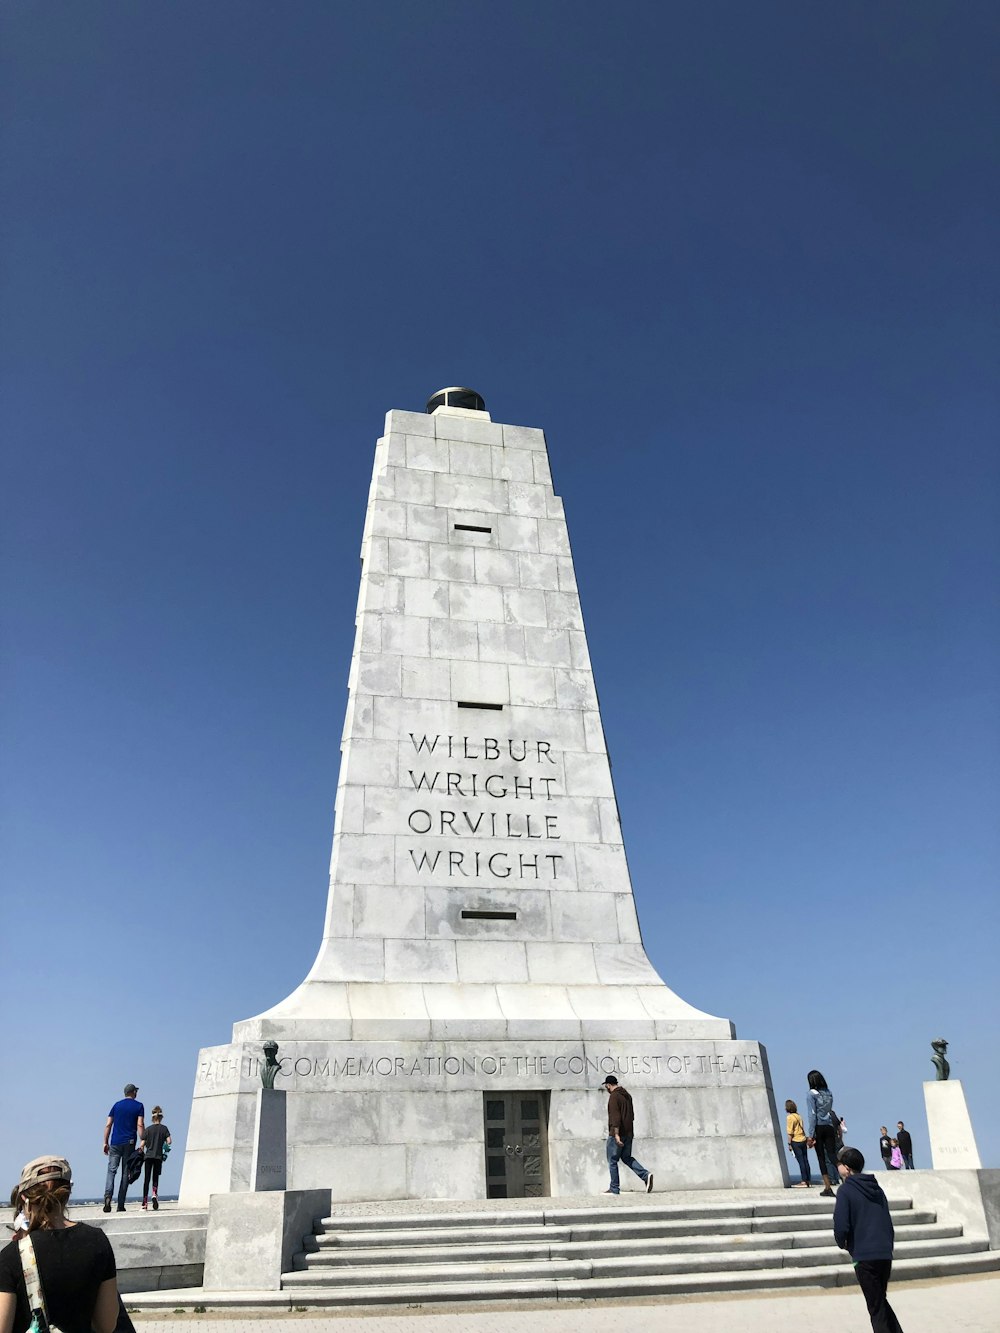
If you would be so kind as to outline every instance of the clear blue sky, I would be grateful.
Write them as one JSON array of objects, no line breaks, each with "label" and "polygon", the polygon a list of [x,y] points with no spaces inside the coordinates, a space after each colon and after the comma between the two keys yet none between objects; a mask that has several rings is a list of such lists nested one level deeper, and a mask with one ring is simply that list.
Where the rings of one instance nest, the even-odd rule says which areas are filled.
[{"label": "clear blue sky", "polygon": [[879,1124],[905,1119],[927,1164],[922,1094],[933,1036],[949,1037],[987,1165],[1000,1165],[997,1038],[1000,473],[997,388],[997,6],[986,3],[479,3],[9,3],[2,22],[3,667],[3,962],[7,985],[7,1072],[0,1090],[0,1184],[37,1152],[67,1152],[83,1193],[100,1190],[102,1119],[128,1079],[183,1143],[198,1051],[296,987],[320,939],[364,511],[374,443],[387,407],[418,408],[442,384],[474,385],[499,421],[544,426],[568,516],[646,947],[670,986],[768,1046],[778,1099],[803,1096],[808,1068],[826,1072],[853,1140],[874,1155]]}]

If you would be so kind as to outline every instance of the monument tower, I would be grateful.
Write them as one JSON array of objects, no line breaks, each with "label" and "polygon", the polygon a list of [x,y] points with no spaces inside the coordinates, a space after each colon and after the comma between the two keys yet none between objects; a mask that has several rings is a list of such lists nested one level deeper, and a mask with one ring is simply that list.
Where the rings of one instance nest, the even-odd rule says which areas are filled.
[{"label": "monument tower", "polygon": [[318,956],[306,979],[285,1001],[234,1026],[232,1044],[201,1051],[181,1191],[184,1205],[248,1188],[262,1041],[278,1041],[281,1071],[274,1086],[287,1090],[288,1188],[330,1188],[335,1200],[589,1195],[606,1189],[602,1080],[613,1072],[635,1095],[641,1158],[669,1188],[781,1185],[786,1173],[765,1054],[757,1042],[736,1040],[731,1022],[697,1010],[674,994],[652,968],[642,946],[561,499],[554,493],[543,431],[494,423],[477,393],[451,388],[433,396],[425,413],[390,410],[376,452],[361,551],[362,570],[336,808],[328,908]]}]

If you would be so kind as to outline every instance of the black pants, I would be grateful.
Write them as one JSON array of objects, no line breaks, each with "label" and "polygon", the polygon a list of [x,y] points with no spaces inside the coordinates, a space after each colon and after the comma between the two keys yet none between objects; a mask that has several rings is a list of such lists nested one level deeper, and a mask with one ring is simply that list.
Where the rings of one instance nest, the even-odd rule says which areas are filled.
[{"label": "black pants", "polygon": [[902,1333],[901,1327],[886,1297],[892,1264],[891,1260],[857,1261],[854,1266],[858,1283],[865,1297],[873,1331],[873,1333]]},{"label": "black pants", "polygon": [[143,1164],[144,1173],[143,1194],[144,1199],[148,1199],[151,1175],[154,1193],[157,1190],[162,1164],[161,1160],[146,1158]]},{"label": "black pants", "polygon": [[828,1176],[833,1183],[839,1183],[840,1179],[836,1164],[836,1131],[832,1125],[817,1124],[815,1128],[815,1150],[819,1166],[820,1174]]}]

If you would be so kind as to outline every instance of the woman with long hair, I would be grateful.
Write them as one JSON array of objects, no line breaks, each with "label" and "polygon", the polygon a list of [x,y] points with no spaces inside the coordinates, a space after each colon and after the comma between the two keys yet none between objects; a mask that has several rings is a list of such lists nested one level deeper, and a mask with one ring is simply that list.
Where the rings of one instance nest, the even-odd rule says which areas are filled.
[{"label": "woman with long hair", "polygon": [[798,1112],[796,1103],[790,1099],[785,1102],[787,1132],[789,1150],[794,1154],[799,1166],[801,1178],[796,1188],[810,1188],[811,1179],[807,1147],[807,1138],[801,1117]]},{"label": "woman with long hair", "polygon": [[163,1123],[163,1110],[158,1104],[152,1111],[152,1125],[145,1129],[143,1142],[144,1152],[144,1176],[142,1205],[143,1211],[148,1208],[151,1180],[152,1182],[152,1206],[154,1211],[158,1209],[158,1184],[163,1163],[172,1141],[169,1130]]},{"label": "woman with long hair", "polygon": [[114,1255],[107,1237],[99,1229],[69,1220],[66,1213],[72,1182],[70,1164],[63,1158],[48,1156],[30,1161],[22,1170],[16,1196],[29,1228],[0,1251],[0,1333],[26,1333],[33,1321],[24,1265],[36,1265],[40,1290],[49,1322],[64,1333],[113,1333],[120,1312]]},{"label": "woman with long hair", "polygon": [[833,1183],[839,1183],[839,1174],[837,1168],[837,1146],[836,1142],[838,1121],[833,1108],[833,1098],[823,1074],[816,1070],[811,1070],[807,1076],[808,1090],[806,1103],[808,1146],[815,1149],[820,1172],[824,1185],[819,1197],[833,1197]]}]

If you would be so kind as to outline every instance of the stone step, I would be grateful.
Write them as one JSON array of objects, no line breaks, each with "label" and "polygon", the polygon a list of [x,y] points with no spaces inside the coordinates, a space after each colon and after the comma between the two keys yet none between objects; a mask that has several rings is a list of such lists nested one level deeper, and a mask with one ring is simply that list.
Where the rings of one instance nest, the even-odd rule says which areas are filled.
[{"label": "stone step", "polygon": [[[515,1299],[539,1300],[642,1299],[663,1295],[714,1294],[722,1296],[751,1290],[798,1291],[805,1289],[857,1288],[852,1269],[843,1266],[814,1269],[789,1269],[694,1275],[667,1275],[652,1279],[637,1278],[623,1283],[602,1280],[585,1283],[570,1279],[523,1284],[495,1284],[486,1290],[473,1284],[463,1284],[458,1295],[428,1297],[428,1287],[416,1288],[408,1305],[453,1304],[474,1300],[492,1309],[502,1309]],[[129,1307],[148,1313],[167,1312],[196,1300],[210,1310],[283,1311],[300,1308],[333,1310],[342,1305],[385,1307],[386,1303],[377,1290],[358,1302],[333,1298],[327,1287],[298,1287],[291,1291],[251,1291],[205,1292],[199,1289],[169,1289],[141,1292],[127,1298]],[[1000,1272],[1000,1250],[980,1254],[942,1257],[938,1260],[906,1260],[894,1265],[892,1290],[897,1283],[920,1279],[947,1279]]]},{"label": "stone step", "polygon": [[[934,1260],[943,1256],[978,1254],[990,1251],[987,1239],[958,1236],[951,1238],[936,1237],[923,1241],[897,1240],[894,1249],[894,1271],[896,1261],[911,1260]],[[783,1267],[800,1267],[836,1262],[850,1263],[849,1257],[835,1246],[828,1248],[809,1248],[805,1247],[783,1252]]]},{"label": "stone step", "polygon": [[[582,1300],[712,1293],[766,1289],[778,1290],[808,1287],[855,1286],[855,1279],[849,1260],[822,1266],[780,1268],[727,1266],[724,1270],[646,1275],[622,1273],[619,1263],[606,1275],[583,1278],[503,1278],[487,1284],[477,1281],[362,1285],[355,1282],[340,1287],[312,1282],[291,1284],[295,1306],[313,1307],[450,1304],[470,1301],[500,1303],[516,1300]],[[1000,1271],[1000,1251],[984,1250],[976,1253],[900,1259],[893,1265],[893,1282]],[[254,1304],[252,1295],[248,1294],[246,1305]],[[151,1308],[156,1301],[143,1302]]]},{"label": "stone step", "polygon": [[[451,1229],[455,1227],[493,1229],[506,1226],[526,1227],[580,1225],[606,1221],[616,1226],[627,1219],[694,1221],[722,1218],[783,1217],[832,1212],[833,1202],[820,1198],[818,1192],[802,1191],[782,1200],[737,1201],[707,1204],[646,1203],[647,1196],[639,1196],[635,1202],[624,1197],[589,1206],[550,1207],[518,1210],[491,1209],[441,1212],[409,1212],[327,1216],[317,1224],[325,1230],[342,1233],[389,1230],[414,1227],[422,1230]],[[888,1201],[893,1214],[912,1209],[912,1200],[901,1198]]]},{"label": "stone step", "polygon": [[[631,1255],[635,1253],[634,1240],[617,1238],[594,1242],[540,1240],[506,1245],[480,1243],[472,1245],[393,1247],[380,1248],[365,1246],[336,1248],[320,1247],[321,1237],[310,1237],[305,1251],[295,1257],[295,1271],[325,1268],[360,1268],[375,1265],[402,1264],[430,1264],[444,1262],[476,1262]],[[749,1232],[650,1239],[643,1247],[646,1254],[701,1253],[708,1249],[724,1251],[753,1248],[773,1250],[824,1246],[830,1244],[827,1230],[802,1233],[784,1232],[754,1235],[752,1241]],[[924,1225],[906,1227],[904,1241],[954,1239],[962,1236],[962,1227],[929,1223]]]},{"label": "stone step", "polygon": [[[309,1247],[346,1249],[362,1244],[365,1248],[431,1246],[455,1244],[509,1244],[535,1241],[597,1243],[626,1235],[637,1242],[674,1236],[762,1233],[778,1233],[792,1229],[796,1231],[829,1231],[832,1221],[832,1208],[797,1216],[749,1218],[723,1216],[703,1221],[648,1220],[642,1213],[616,1219],[604,1217],[598,1222],[577,1225],[442,1227],[423,1229],[407,1226],[363,1233],[321,1232],[309,1240]],[[894,1215],[894,1223],[899,1226],[928,1224],[936,1221],[935,1213],[910,1211]]]},{"label": "stone step", "polygon": [[[368,1287],[377,1285],[389,1287],[469,1281],[486,1284],[507,1279],[573,1278],[587,1281],[617,1274],[622,1277],[688,1273],[828,1266],[851,1262],[837,1247],[774,1251],[747,1249],[724,1252],[715,1251],[686,1254],[649,1254],[600,1258],[542,1258],[528,1261],[495,1259],[473,1263],[441,1262],[431,1265],[379,1265],[366,1268],[319,1270],[313,1267],[283,1276],[283,1288],[321,1284],[338,1291],[347,1278]],[[960,1238],[911,1242],[897,1247],[900,1258],[936,1258],[947,1255],[978,1253],[987,1250],[987,1241]]]}]

